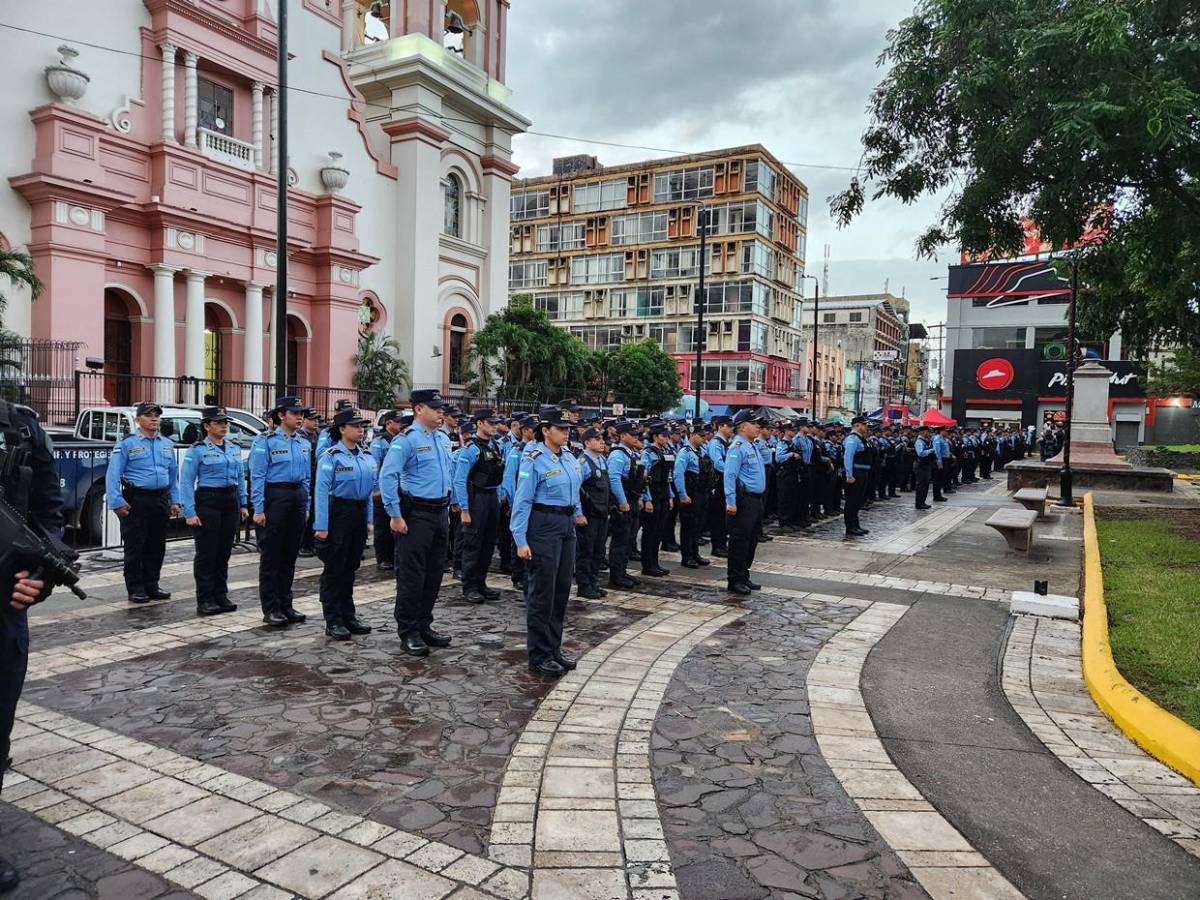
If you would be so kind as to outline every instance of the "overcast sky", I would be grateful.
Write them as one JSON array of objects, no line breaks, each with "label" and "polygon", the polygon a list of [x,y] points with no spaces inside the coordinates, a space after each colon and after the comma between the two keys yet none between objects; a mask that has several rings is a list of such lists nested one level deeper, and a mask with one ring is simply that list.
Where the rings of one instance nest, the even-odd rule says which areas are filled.
[{"label": "overcast sky", "polygon": [[[509,14],[507,85],[514,91],[513,106],[533,122],[532,131],[688,153],[760,142],[783,162],[853,167],[859,163],[868,96],[883,74],[875,65],[888,29],[913,10],[910,0],[515,0]],[[831,245],[831,291],[836,294],[880,292],[886,281],[897,296],[903,288],[913,305],[913,320],[934,323],[945,318],[945,253],[935,262],[915,261],[914,240],[938,212],[936,200],[910,207],[888,202],[873,203],[848,229],[838,230],[829,219],[827,197],[845,187],[853,172],[792,165],[791,172],[807,185],[810,196],[807,271],[821,276],[825,243]],[[549,174],[553,157],[590,152],[608,166],[670,154],[522,134],[513,143],[522,177]]]}]

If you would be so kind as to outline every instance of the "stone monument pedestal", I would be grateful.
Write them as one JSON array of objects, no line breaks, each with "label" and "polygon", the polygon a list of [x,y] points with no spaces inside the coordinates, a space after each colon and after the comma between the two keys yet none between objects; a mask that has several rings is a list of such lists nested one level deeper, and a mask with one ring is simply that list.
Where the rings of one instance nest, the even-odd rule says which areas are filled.
[{"label": "stone monument pedestal", "polygon": [[[1089,360],[1075,370],[1070,445],[1072,470],[1083,468],[1131,469],[1130,464],[1118,457],[1113,449],[1108,401],[1111,372],[1097,361]],[[1050,463],[1062,463],[1064,455],[1060,452]]]}]

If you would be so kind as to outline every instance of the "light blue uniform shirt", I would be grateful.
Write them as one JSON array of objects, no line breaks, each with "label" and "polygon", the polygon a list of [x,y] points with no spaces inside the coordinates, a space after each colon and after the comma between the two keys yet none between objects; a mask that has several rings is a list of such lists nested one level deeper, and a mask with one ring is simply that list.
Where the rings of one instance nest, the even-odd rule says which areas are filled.
[{"label": "light blue uniform shirt", "polygon": [[505,457],[505,465],[499,493],[501,498],[511,503],[515,495],[517,473],[524,444],[519,441],[510,441]]},{"label": "light blue uniform shirt", "polygon": [[633,469],[633,454],[636,452],[622,444],[615,447],[608,457],[608,474],[611,493],[619,504],[632,503],[626,496],[622,479],[629,476]]},{"label": "light blue uniform shirt", "polygon": [[[480,457],[481,449],[474,438],[467,445],[455,452],[452,480],[453,500],[461,509],[469,511],[469,502],[468,479],[471,470]],[[494,451],[500,452],[499,443],[493,438],[488,440]]]},{"label": "light blue uniform shirt", "polygon": [[184,517],[193,517],[197,515],[195,508],[195,488],[215,488],[238,487],[239,506],[247,506],[247,494],[245,474],[239,447],[226,439],[221,445],[213,443],[211,439],[206,439],[191,447],[185,456],[180,477],[180,496]]},{"label": "light blue uniform shirt", "polygon": [[582,470],[578,460],[565,450],[556,456],[543,444],[535,441],[530,443],[529,450],[522,455],[511,517],[511,529],[517,546],[528,545],[527,530],[534,503],[562,507],[573,506],[575,518],[583,515],[580,497]]},{"label": "light blue uniform shirt", "polygon": [[856,432],[851,432],[845,439],[843,445],[843,464],[844,472],[847,478],[857,478],[856,469],[859,474],[870,470],[870,465],[866,463],[856,462],[856,457],[866,449],[863,440]]},{"label": "light blue uniform shirt", "polygon": [[918,459],[925,459],[935,457],[935,450],[932,441],[928,441],[923,438],[918,437],[915,442],[914,447],[914,451]]},{"label": "light blue uniform shirt", "polygon": [[122,483],[141,489],[155,490],[169,489],[172,504],[179,504],[178,464],[175,454],[174,442],[161,434],[153,438],[148,437],[138,428],[131,434],[118,441],[113,449],[106,472],[106,494],[108,507],[115,510],[129,505],[121,493]]},{"label": "light blue uniform shirt", "polygon": [[310,461],[313,450],[309,440],[299,429],[289,437],[281,427],[255,437],[250,454],[251,496],[255,511],[263,512],[265,508],[265,490],[267,484],[282,483],[298,483],[303,485],[306,506],[310,498]]},{"label": "light blue uniform shirt", "polygon": [[774,461],[778,464],[782,464],[788,462],[797,453],[791,441],[781,440],[777,442],[774,451]]},{"label": "light blue uniform shirt", "polygon": [[377,478],[377,466],[373,456],[360,448],[349,449],[340,441],[328,448],[318,460],[315,496],[316,502],[313,531],[318,532],[327,531],[329,519],[329,501],[331,497],[363,501],[368,525],[373,522],[373,504],[367,502],[375,489]]},{"label": "light blue uniform shirt", "polygon": [[369,448],[370,452],[376,463],[377,470],[381,468],[384,460],[389,449],[392,438],[392,436],[384,432],[372,439]]},{"label": "light blue uniform shirt", "polygon": [[802,434],[797,434],[793,441],[794,446],[798,452],[804,465],[808,465],[811,463],[813,448],[812,440],[809,436]]},{"label": "light blue uniform shirt", "polygon": [[726,455],[724,477],[724,491],[727,506],[736,506],[736,489],[739,481],[747,492],[762,494],[766,488],[766,473],[762,460],[753,444],[739,434],[733,440]]},{"label": "light blue uniform shirt", "polygon": [[698,475],[700,471],[700,465],[698,452],[689,442],[679,449],[677,454],[673,472],[673,480],[677,496],[681,499],[688,498],[686,487],[686,474],[690,472]]},{"label": "light blue uniform shirt", "polygon": [[939,461],[951,458],[951,447],[949,441],[939,435],[935,435],[933,439],[933,447],[935,456]]},{"label": "light blue uniform shirt", "polygon": [[[646,484],[641,495],[641,499],[646,502],[652,502],[649,477],[651,469],[658,462],[660,458],[664,460],[673,473],[674,463],[674,449],[669,443],[660,449],[652,444],[643,448],[640,457],[640,462],[646,475]],[[667,482],[669,498],[675,496],[672,483],[673,479],[669,477]]]},{"label": "light blue uniform shirt", "polygon": [[329,428],[323,428],[318,433],[315,444],[315,452],[319,458],[327,449],[333,445],[333,441]]},{"label": "light blue uniform shirt", "polygon": [[705,448],[705,452],[713,462],[716,470],[722,473],[725,471],[725,462],[729,446],[722,437],[718,435],[708,442]]},{"label": "light blue uniform shirt", "polygon": [[773,461],[773,456],[770,444],[762,437],[755,439],[754,444],[764,465],[770,465]]},{"label": "light blue uniform shirt", "polygon": [[451,489],[451,450],[449,437],[440,429],[429,430],[415,422],[408,432],[393,439],[379,475],[379,483],[383,505],[391,517],[403,516],[400,492],[420,499],[439,501],[447,498]]}]

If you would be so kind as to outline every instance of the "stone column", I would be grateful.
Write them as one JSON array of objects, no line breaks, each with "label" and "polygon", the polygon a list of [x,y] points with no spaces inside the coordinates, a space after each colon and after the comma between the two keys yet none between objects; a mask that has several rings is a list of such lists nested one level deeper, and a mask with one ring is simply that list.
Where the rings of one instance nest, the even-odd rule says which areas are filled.
[{"label": "stone column", "polygon": [[185,146],[192,148],[197,147],[198,101],[197,68],[198,58],[196,54],[186,50],[184,55],[185,73]]},{"label": "stone column", "polygon": [[343,54],[356,49],[357,21],[357,13],[358,5],[356,0],[343,0],[342,7],[342,27],[341,46]]},{"label": "stone column", "polygon": [[247,282],[245,289],[245,315],[244,322],[246,337],[244,342],[243,373],[244,380],[252,382],[261,382],[263,378],[263,321],[263,295],[264,285],[256,282]]},{"label": "stone column", "polygon": [[208,273],[189,269],[186,276],[185,348],[184,375],[200,379],[204,376],[205,333],[204,294],[205,283]]},{"label": "stone column", "polygon": [[263,100],[264,84],[256,81],[252,85],[252,141],[254,148],[254,165],[256,170],[262,170],[264,158],[263,133]]},{"label": "stone column", "polygon": [[176,48],[167,41],[159,45],[162,55],[161,86],[162,101],[161,112],[162,124],[161,135],[164,143],[175,143],[175,64]]},{"label": "stone column", "polygon": [[271,100],[271,141],[270,164],[270,174],[279,176],[279,118],[278,87],[272,91]]},{"label": "stone column", "polygon": [[[153,374],[156,378],[171,379],[176,378],[175,355],[175,295],[174,274],[180,269],[164,265],[149,266],[154,274],[153,334],[154,338],[153,359]],[[158,402],[170,401],[174,394],[169,384],[164,381],[155,392]]]}]

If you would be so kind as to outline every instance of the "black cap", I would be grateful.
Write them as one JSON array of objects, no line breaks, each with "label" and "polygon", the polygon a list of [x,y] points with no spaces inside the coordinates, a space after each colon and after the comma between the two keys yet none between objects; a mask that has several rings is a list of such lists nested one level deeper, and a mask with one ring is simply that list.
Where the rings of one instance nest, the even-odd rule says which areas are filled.
[{"label": "black cap", "polygon": [[474,411],[471,418],[476,422],[485,421],[494,424],[500,423],[502,421],[501,417],[497,416],[493,408],[479,408]]},{"label": "black cap", "polygon": [[582,433],[581,438],[584,441],[595,439],[603,439],[604,435],[601,431],[595,428],[588,428]]},{"label": "black cap", "polygon": [[352,407],[345,407],[337,411],[333,418],[332,423],[333,427],[341,427],[345,425],[358,425],[364,427],[370,424],[370,421],[362,416],[358,410]]},{"label": "black cap", "polygon": [[662,435],[666,436],[671,434],[671,430],[669,425],[661,423],[651,425],[650,432],[652,436]]},{"label": "black cap", "polygon": [[136,409],[136,415],[140,416],[143,415],[156,414],[161,415],[163,411],[161,406],[156,403],[148,401],[138,402]]},{"label": "black cap", "polygon": [[544,407],[539,412],[539,425],[544,426],[571,427],[573,424],[568,417],[567,411],[556,407]]},{"label": "black cap", "polygon": [[306,413],[308,408],[301,402],[299,398],[292,396],[286,396],[277,399],[276,405],[271,412],[287,412]]},{"label": "black cap", "polygon": [[410,395],[410,404],[414,406],[418,405],[425,405],[434,408],[443,408],[444,404],[440,391],[433,389],[424,389],[412,391]]},{"label": "black cap", "polygon": [[400,423],[402,429],[410,427],[413,423],[414,417],[412,413],[407,413],[400,416],[397,421]]},{"label": "black cap", "polygon": [[519,428],[534,428],[538,422],[538,416],[531,413],[526,413],[519,418],[518,423]]},{"label": "black cap", "polygon": [[735,427],[748,422],[756,425],[759,421],[759,416],[752,410],[746,409],[738,412],[734,417],[732,422]]},{"label": "black cap", "polygon": [[853,417],[851,421],[851,425],[865,424],[869,423],[866,417],[860,415]]},{"label": "black cap", "polygon": [[350,409],[354,408],[353,402],[347,398],[341,398],[336,401],[334,408],[335,412],[338,412],[344,409]]},{"label": "black cap", "polygon": [[323,418],[319,413],[317,409],[313,407],[307,407],[301,412],[305,419],[315,419],[319,420]]},{"label": "black cap", "polygon": [[638,435],[640,432],[640,427],[637,422],[627,421],[617,423],[616,428],[618,435],[624,434],[633,435]]},{"label": "black cap", "polygon": [[724,425],[729,425],[733,424],[733,419],[727,415],[718,415],[713,417],[712,424],[715,428]]},{"label": "black cap", "polygon": [[386,424],[387,422],[398,421],[402,418],[398,410],[391,409],[383,412],[380,417],[380,424]]},{"label": "black cap", "polygon": [[443,408],[443,415],[456,418],[461,417],[462,411],[457,406],[451,405],[445,405]]},{"label": "black cap", "polygon": [[229,420],[224,407],[205,407],[201,413],[201,422],[228,422]]},{"label": "black cap", "polygon": [[558,408],[565,411],[576,412],[578,408],[574,399],[567,399],[562,401],[558,404]]}]

